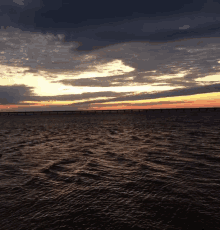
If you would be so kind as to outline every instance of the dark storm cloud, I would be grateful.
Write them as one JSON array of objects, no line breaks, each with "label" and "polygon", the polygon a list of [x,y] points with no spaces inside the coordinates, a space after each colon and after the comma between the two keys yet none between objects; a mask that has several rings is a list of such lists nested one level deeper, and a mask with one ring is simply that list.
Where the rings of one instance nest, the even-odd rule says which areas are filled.
[{"label": "dark storm cloud", "polygon": [[43,5],[41,0],[1,0],[0,3],[0,20],[1,26],[8,27],[6,26],[18,27],[18,26],[24,29],[28,29],[30,27],[34,28],[35,26],[35,20],[36,12],[41,9]]},{"label": "dark storm cloud", "polygon": [[19,104],[20,101],[24,100],[29,96],[34,94],[32,92],[33,88],[25,86],[26,85],[15,85],[13,86],[0,86],[0,103],[1,105],[10,104]]},{"label": "dark storm cloud", "polygon": [[[213,1],[198,0],[190,1],[179,1],[173,2],[156,0],[151,2],[150,7],[137,3],[116,4],[116,2],[102,3],[93,3],[87,2],[85,7],[84,1],[56,0],[58,1],[46,0],[6,0],[1,2],[1,17],[4,17],[0,21],[4,26],[13,26],[21,29],[26,32],[30,31],[23,42],[28,44],[27,50],[28,61],[23,60],[22,65],[31,66],[30,68],[43,67],[49,70],[79,68],[82,61],[82,55],[94,52],[98,54],[97,60],[108,61],[115,58],[122,59],[126,64],[134,66],[139,71],[149,69],[160,69],[160,66],[173,61],[176,57],[180,60],[181,58],[169,44],[161,45],[157,42],[170,42],[175,40],[184,39],[216,36],[220,35],[220,17],[216,10],[220,8],[220,4]],[[53,41],[54,47],[60,33],[66,37],[59,40],[64,45],[71,44],[73,45],[59,57],[57,61],[52,61],[52,57],[57,53],[48,53],[49,46]],[[121,47],[124,43],[129,43],[134,42],[136,47],[129,50],[124,48],[115,52],[107,52],[107,49],[112,49],[113,46]],[[43,32],[45,36],[49,34],[55,36],[52,38],[44,38],[44,42],[36,33],[36,39],[29,38],[35,36],[31,32]],[[1,40],[0,50],[12,49],[10,44]],[[147,42],[156,43],[152,49],[137,44],[141,42]],[[21,37],[14,38],[15,42],[11,41],[14,45],[13,50],[20,48],[14,44],[21,42]],[[74,63],[68,61],[71,55],[75,57]],[[139,59],[135,61],[134,53],[139,55]],[[194,45],[192,40],[186,45],[192,46]],[[150,56],[150,60],[146,66],[146,61]],[[85,65],[81,69],[87,69]],[[44,46],[39,47],[41,42]],[[42,53],[44,47],[46,52]],[[18,13],[9,13],[13,11]],[[34,46],[35,42],[38,46]]]},{"label": "dark storm cloud", "polygon": [[124,42],[137,41],[166,41],[183,38],[198,37],[215,33],[219,33],[219,28],[220,18],[218,14],[220,7],[218,2],[210,0],[194,0],[170,1],[156,0],[152,1],[148,7],[145,3],[134,3],[113,1],[105,2],[80,1],[64,0],[13,0],[1,0],[1,22],[2,26],[16,26],[23,29],[27,28],[30,31],[50,32],[55,34],[60,33],[65,33],[66,37],[66,41],[77,41],[82,45],[74,49],[79,52],[85,51],[87,52],[110,45]]},{"label": "dark storm cloud", "polygon": [[[81,53],[88,53],[94,50],[100,49],[111,45],[134,41],[135,42],[145,41],[154,42],[163,42],[172,41],[185,38],[193,38],[205,36],[219,36],[220,34],[219,27],[220,29],[220,18],[218,14],[213,14],[202,12],[183,15],[183,14],[159,17],[151,18],[148,17],[124,19],[119,18],[118,21],[110,21],[107,23],[102,23],[101,19],[99,25],[89,25],[76,28],[67,29],[63,31],[66,34],[65,41],[77,41],[80,45],[72,50]],[[59,28],[55,30],[51,29],[49,31],[56,34],[60,30]]]}]

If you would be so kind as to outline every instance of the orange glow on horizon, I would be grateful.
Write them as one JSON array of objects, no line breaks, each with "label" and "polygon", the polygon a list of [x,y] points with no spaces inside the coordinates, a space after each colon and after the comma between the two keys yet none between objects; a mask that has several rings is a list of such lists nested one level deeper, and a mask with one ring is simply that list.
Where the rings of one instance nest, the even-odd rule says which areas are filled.
[{"label": "orange glow on horizon", "polygon": [[185,108],[201,108],[216,107],[220,107],[220,98],[218,102],[213,102],[212,100],[208,101],[200,101],[200,103],[196,102],[190,102],[182,103],[168,104],[163,105],[159,104],[159,105],[139,106],[117,106],[99,107],[89,107],[88,110],[120,110],[145,109],[166,109]]},{"label": "orange glow on horizon", "polygon": [[[212,93],[202,94],[182,96],[162,98],[142,100],[136,101],[122,101],[116,102],[94,103],[91,102],[91,107],[79,107],[79,110],[108,110],[139,109],[150,109],[187,108],[220,107],[220,92],[216,92]],[[16,104],[10,105],[11,104],[5,105],[0,105],[0,110],[8,112],[13,111],[17,111],[21,109],[28,111],[41,111],[42,109],[49,108],[46,110],[51,111],[62,110],[62,105],[64,110],[73,110],[74,106],[74,101],[43,101],[39,102],[33,101],[34,102],[28,101],[30,102],[21,102],[25,104],[19,105],[20,104],[14,105]],[[25,103],[30,103],[26,105]]]},{"label": "orange glow on horizon", "polygon": [[[202,94],[192,95],[182,96],[154,99],[135,101],[127,101],[111,103],[95,104],[94,102],[94,106],[89,107],[89,109],[103,110],[132,109],[152,109],[185,108],[191,108],[220,107],[220,94],[219,92],[215,92],[213,93]],[[132,105],[122,105],[124,104],[128,104],[130,103]]]}]

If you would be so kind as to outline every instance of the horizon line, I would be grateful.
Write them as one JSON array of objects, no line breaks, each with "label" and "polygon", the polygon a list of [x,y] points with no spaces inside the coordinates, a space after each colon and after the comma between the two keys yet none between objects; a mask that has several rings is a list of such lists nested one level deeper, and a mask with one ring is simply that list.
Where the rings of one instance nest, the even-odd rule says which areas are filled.
[{"label": "horizon line", "polygon": [[4,114],[6,113],[10,114],[15,113],[50,113],[50,112],[54,113],[71,112],[81,112],[87,112],[87,113],[91,112],[95,112],[99,113],[104,112],[108,112],[110,113],[114,111],[127,111],[134,112],[139,111],[137,112],[152,111],[157,111],[174,110],[184,110],[182,111],[188,110],[186,111],[193,110],[204,111],[213,110],[215,111],[220,109],[220,107],[198,107],[186,108],[182,107],[184,108],[158,108],[140,109],[112,109],[92,110],[44,110],[26,111],[0,111],[0,114]]}]

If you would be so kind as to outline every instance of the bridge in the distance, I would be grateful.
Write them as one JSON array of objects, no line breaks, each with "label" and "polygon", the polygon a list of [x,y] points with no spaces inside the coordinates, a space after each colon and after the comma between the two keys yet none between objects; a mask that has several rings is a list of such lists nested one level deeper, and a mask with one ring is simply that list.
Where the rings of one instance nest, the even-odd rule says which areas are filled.
[{"label": "bridge in the distance", "polygon": [[220,107],[209,107],[205,108],[178,108],[158,109],[134,109],[106,110],[77,110],[69,111],[71,110],[65,111],[23,111],[5,112],[1,112],[0,110],[0,116],[10,116],[15,115],[20,116],[29,115],[69,115],[92,114],[132,114],[132,113],[136,114],[137,113],[144,114],[151,113],[149,114],[156,113],[166,113],[168,112],[173,113],[178,112],[176,113],[201,112],[212,112],[216,111],[220,112]]}]

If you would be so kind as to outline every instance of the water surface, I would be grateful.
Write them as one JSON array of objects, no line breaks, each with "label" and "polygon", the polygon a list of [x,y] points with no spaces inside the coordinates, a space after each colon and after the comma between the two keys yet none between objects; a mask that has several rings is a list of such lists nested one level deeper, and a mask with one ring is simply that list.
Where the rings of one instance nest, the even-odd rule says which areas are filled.
[{"label": "water surface", "polygon": [[167,112],[155,114],[107,114],[72,116],[74,115],[26,116],[0,117],[0,221],[2,230],[19,229],[27,230],[48,229],[134,229],[196,229],[200,230],[220,229],[220,112],[181,113]]}]

